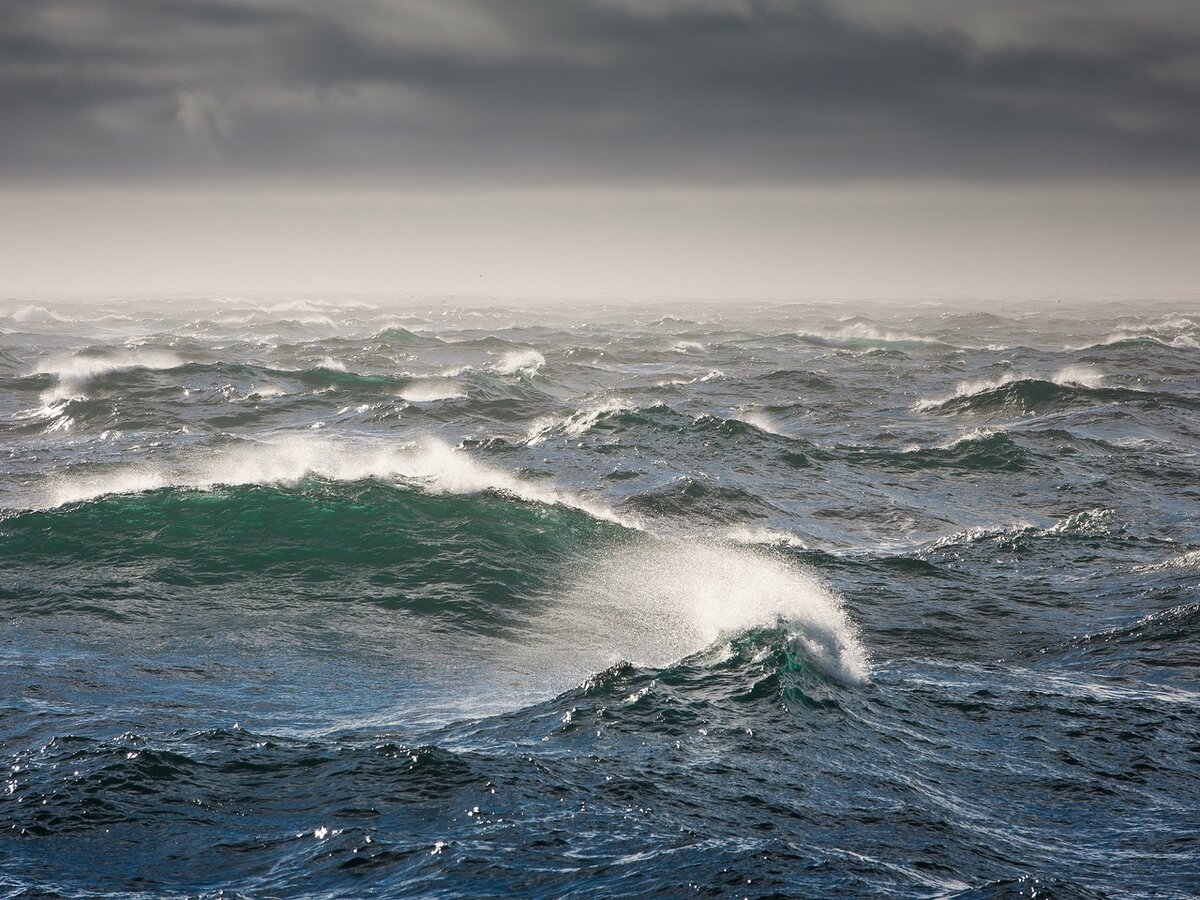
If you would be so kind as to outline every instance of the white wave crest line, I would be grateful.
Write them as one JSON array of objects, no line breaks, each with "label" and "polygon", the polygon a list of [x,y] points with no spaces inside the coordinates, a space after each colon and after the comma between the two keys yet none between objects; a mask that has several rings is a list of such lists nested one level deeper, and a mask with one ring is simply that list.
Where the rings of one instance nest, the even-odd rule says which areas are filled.
[{"label": "white wave crest line", "polygon": [[490,367],[494,372],[504,375],[523,375],[527,377],[533,377],[546,362],[545,358],[540,352],[531,349],[513,351],[506,353]]},{"label": "white wave crest line", "polygon": [[1100,340],[1080,345],[1066,345],[1063,350],[1070,352],[1076,352],[1101,349],[1120,343],[1131,341],[1146,341],[1164,347],[1175,349],[1193,349],[1200,348],[1200,341],[1187,330],[1197,327],[1193,324],[1185,326],[1180,322],[1180,329],[1174,334],[1164,336],[1163,331],[1175,330],[1173,326],[1156,327],[1151,326],[1115,331]]},{"label": "white wave crest line", "polygon": [[184,360],[174,353],[159,351],[138,351],[122,352],[99,355],[85,354],[63,357],[52,357],[42,362],[31,374],[48,374],[55,378],[56,384],[41,395],[44,405],[49,407],[58,401],[85,398],[87,385],[96,379],[112,373],[140,368],[158,370],[175,368],[184,364]]},{"label": "white wave crest line", "polygon": [[575,436],[584,436],[605,416],[626,412],[634,412],[660,405],[658,401],[645,405],[632,404],[615,398],[611,398],[586,405],[566,418],[542,417],[535,421],[529,430],[526,442],[530,447],[542,443],[553,434],[560,433]]},{"label": "white wave crest line", "polygon": [[209,491],[221,486],[292,484],[307,478],[346,482],[374,479],[407,481],[435,494],[476,494],[491,490],[504,492],[525,501],[575,508],[595,518],[640,531],[645,527],[640,522],[573,493],[529,483],[505,471],[478,462],[465,453],[433,438],[394,447],[383,447],[315,435],[296,435],[277,441],[247,444],[166,463],[125,466],[98,474],[57,476],[43,484],[32,508],[54,508],[114,494],[140,493],[169,487]]},{"label": "white wave crest line", "polygon": [[1023,373],[1011,372],[992,379],[979,379],[960,382],[952,394],[934,398],[918,400],[911,408],[915,411],[925,411],[936,408],[952,400],[977,396],[1010,384],[1030,380],[1038,380],[1047,381],[1063,387],[1073,387],[1096,388],[1101,387],[1107,376],[1095,366],[1087,365],[1069,365],[1046,377],[1033,373]]},{"label": "white wave crest line", "polygon": [[420,379],[398,391],[397,395],[405,401],[414,403],[425,402],[433,402],[464,398],[468,395],[463,388],[450,379],[438,377]]},{"label": "white wave crest line", "polygon": [[1196,549],[1181,554],[1160,562],[1137,567],[1134,571],[1141,572],[1150,572],[1184,568],[1195,568],[1200,567],[1200,549]]},{"label": "white wave crest line", "polygon": [[74,321],[70,318],[59,314],[45,306],[36,304],[28,304],[18,308],[9,314],[9,318],[16,322],[25,323],[64,323]]},{"label": "white wave crest line", "polygon": [[768,415],[760,410],[755,410],[746,410],[738,411],[736,419],[745,423],[761,431],[771,434],[778,435],[783,435]]},{"label": "white wave crest line", "polygon": [[784,546],[795,549],[809,549],[808,545],[796,536],[786,532],[762,526],[737,526],[726,531],[723,536],[727,540],[739,544],[773,546]]},{"label": "white wave crest line", "polygon": [[982,541],[1023,535],[1046,536],[1061,534],[1110,534],[1117,520],[1114,509],[1097,508],[1072,515],[1046,526],[1027,521],[1020,521],[1005,525],[974,526],[917,546],[913,549],[926,552],[940,549],[977,543]]},{"label": "white wave crest line", "polygon": [[860,323],[854,323],[838,329],[819,330],[785,333],[804,338],[833,341],[858,340],[872,341],[884,344],[895,343],[904,343],[923,344],[935,346],[948,346],[944,341],[934,337],[889,329]]}]

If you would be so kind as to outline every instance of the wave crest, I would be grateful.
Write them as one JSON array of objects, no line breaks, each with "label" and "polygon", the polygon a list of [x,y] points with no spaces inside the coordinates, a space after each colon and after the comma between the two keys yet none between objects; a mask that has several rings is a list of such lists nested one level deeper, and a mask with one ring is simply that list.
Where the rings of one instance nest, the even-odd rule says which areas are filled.
[{"label": "wave crest", "polygon": [[68,357],[53,357],[43,362],[32,374],[52,375],[57,383],[42,395],[43,402],[49,405],[59,401],[86,397],[85,388],[92,382],[112,373],[137,369],[161,370],[175,368],[184,364],[182,359],[174,353],[159,351],[127,351],[115,353],[103,354],[83,353]]},{"label": "wave crest", "polygon": [[[558,603],[546,615],[555,622],[551,632],[563,629],[574,635],[590,634],[589,645],[607,647],[613,658],[597,661],[596,670],[619,659],[650,668],[670,665],[754,628],[785,626],[791,642],[813,666],[827,675],[853,685],[869,680],[869,657],[855,626],[846,613],[841,597],[804,568],[777,556],[749,549],[700,543],[657,540],[609,553],[580,569]],[[573,643],[569,635],[563,638],[563,646]]]},{"label": "wave crest", "polygon": [[529,483],[514,475],[479,462],[439,440],[428,438],[396,447],[346,441],[314,435],[297,435],[269,442],[248,442],[207,452],[199,451],[172,462],[123,466],[95,474],[58,476],[43,484],[34,508],[53,508],[113,494],[139,493],[166,488],[210,490],[216,487],[253,484],[272,485],[295,483],[307,478],[344,482],[370,480],[400,480],[416,484],[433,493],[467,494],[498,490],[525,501],[572,507],[596,518],[639,529],[640,523],[572,493]]}]

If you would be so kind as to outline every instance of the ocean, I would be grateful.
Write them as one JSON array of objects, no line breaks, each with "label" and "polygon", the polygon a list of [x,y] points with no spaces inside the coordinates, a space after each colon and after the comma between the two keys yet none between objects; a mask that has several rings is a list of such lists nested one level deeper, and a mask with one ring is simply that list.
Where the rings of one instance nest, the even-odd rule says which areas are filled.
[{"label": "ocean", "polygon": [[1058,898],[1196,896],[1200,889],[1200,308],[1195,303],[1106,300],[741,303],[506,302],[332,298],[143,298],[0,302],[0,825],[0,897],[541,897],[644,896]]}]

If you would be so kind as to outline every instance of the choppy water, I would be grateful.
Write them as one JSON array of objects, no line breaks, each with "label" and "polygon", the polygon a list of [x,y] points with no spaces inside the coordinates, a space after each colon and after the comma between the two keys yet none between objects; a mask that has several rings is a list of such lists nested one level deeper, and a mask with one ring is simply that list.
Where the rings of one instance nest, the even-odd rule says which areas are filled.
[{"label": "choppy water", "polygon": [[107,894],[261,896],[847,895],[990,897],[1192,896],[1200,883],[1200,313],[1185,304],[914,305],[544,306],[216,300],[47,303],[11,299],[0,305],[0,748],[4,752],[0,890],[8,896]]}]

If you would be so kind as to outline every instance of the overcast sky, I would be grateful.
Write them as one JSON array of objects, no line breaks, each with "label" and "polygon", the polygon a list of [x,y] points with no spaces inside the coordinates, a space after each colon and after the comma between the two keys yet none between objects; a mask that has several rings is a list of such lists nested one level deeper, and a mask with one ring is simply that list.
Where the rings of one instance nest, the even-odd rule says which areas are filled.
[{"label": "overcast sky", "polygon": [[1193,0],[850,0],[476,0],[13,0],[0,5],[0,186],[0,289],[10,292],[152,290],[296,290],[412,293],[810,296],[817,294],[1189,293],[1200,286],[1200,4]]}]

